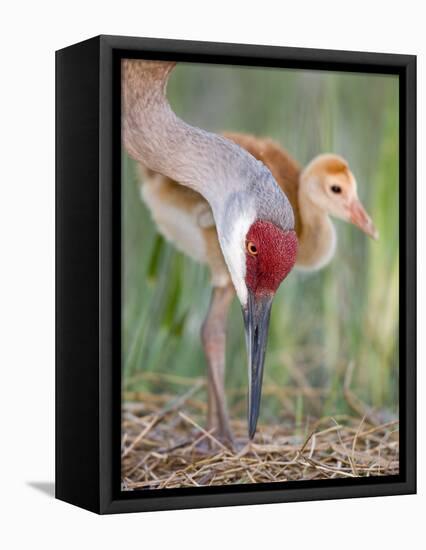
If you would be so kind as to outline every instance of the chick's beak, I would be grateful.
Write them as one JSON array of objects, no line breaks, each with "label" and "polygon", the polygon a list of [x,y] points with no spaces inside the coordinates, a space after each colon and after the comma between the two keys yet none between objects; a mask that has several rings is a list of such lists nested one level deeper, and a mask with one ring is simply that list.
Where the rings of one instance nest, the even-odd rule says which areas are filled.
[{"label": "chick's beak", "polygon": [[268,333],[273,294],[268,294],[257,296],[249,290],[247,306],[243,310],[248,358],[249,391],[248,408],[248,426],[249,438],[252,439],[255,435],[260,406],[264,364]]},{"label": "chick's beak", "polygon": [[350,221],[365,233],[369,236],[374,239],[378,239],[379,235],[377,230],[374,225],[371,219],[364,208],[362,204],[358,199],[354,199],[350,205],[349,208]]}]

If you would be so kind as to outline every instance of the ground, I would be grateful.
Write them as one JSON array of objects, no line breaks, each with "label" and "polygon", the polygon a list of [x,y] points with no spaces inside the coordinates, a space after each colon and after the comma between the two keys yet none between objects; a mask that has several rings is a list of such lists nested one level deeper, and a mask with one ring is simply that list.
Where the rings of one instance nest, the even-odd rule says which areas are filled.
[{"label": "ground", "polygon": [[334,417],[308,418],[302,430],[295,423],[287,422],[274,425],[260,424],[254,441],[248,441],[246,421],[242,420],[231,420],[235,441],[232,449],[225,445],[215,437],[214,432],[207,432],[204,427],[205,403],[197,398],[197,393],[203,389],[203,382],[199,381],[179,397],[173,398],[168,395],[137,392],[136,399],[124,401],[122,415],[122,489],[127,490],[197,486],[279,482],[320,479],[397,475],[399,471],[399,436],[397,419],[379,424],[372,415],[356,416],[342,415]]}]

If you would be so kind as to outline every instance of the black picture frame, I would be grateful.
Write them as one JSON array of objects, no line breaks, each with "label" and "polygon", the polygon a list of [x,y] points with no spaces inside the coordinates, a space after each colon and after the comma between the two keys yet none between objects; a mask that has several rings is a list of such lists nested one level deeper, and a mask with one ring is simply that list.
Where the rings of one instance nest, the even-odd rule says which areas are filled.
[{"label": "black picture frame", "polygon": [[[111,513],[372,496],[416,493],[416,56],[408,55],[322,50],[109,36],[99,36],[56,52],[56,498],[101,514]],[[171,489],[148,491],[120,492],[120,305],[120,61],[123,56],[195,62],[392,74],[399,75],[400,110],[400,472],[398,476],[292,482],[256,485]]]}]

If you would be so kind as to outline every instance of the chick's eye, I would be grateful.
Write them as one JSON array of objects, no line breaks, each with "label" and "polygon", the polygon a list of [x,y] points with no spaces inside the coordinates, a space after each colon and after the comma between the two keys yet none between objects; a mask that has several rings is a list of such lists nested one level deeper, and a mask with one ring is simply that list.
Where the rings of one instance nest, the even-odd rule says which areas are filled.
[{"label": "chick's eye", "polygon": [[258,252],[257,248],[253,242],[249,241],[246,244],[246,248],[248,253],[253,256],[255,256],[259,253]]},{"label": "chick's eye", "polygon": [[332,192],[337,194],[341,193],[341,187],[337,185],[333,185],[332,187],[331,185],[331,190]]}]

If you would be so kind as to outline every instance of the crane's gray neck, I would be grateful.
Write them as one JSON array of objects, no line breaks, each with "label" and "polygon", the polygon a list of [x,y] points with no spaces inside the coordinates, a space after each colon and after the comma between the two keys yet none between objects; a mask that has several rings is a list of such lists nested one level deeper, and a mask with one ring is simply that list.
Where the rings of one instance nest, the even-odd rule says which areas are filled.
[{"label": "crane's gray neck", "polygon": [[217,223],[224,216],[229,217],[230,204],[243,203],[243,207],[256,211],[257,215],[287,229],[291,220],[283,220],[283,210],[279,208],[287,199],[278,187],[268,169],[247,152],[229,140],[217,135],[189,125],[177,117],[171,109],[166,97],[166,85],[175,63],[134,60],[124,60],[123,65],[123,140],[130,155],[150,169],[161,173],[195,190],[204,196],[211,206]]}]

